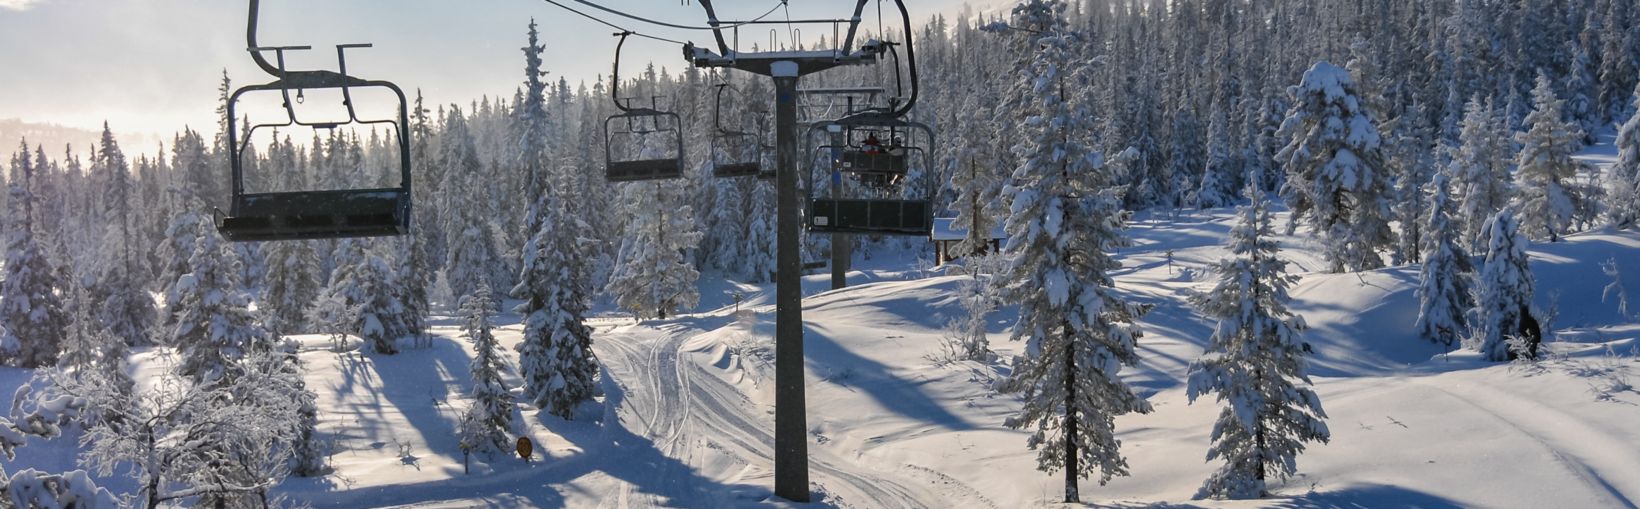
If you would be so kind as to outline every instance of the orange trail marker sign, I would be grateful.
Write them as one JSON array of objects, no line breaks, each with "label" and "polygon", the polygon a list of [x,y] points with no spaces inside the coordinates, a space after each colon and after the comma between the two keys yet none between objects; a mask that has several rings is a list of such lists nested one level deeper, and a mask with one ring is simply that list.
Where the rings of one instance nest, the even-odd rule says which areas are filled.
[{"label": "orange trail marker sign", "polygon": [[529,462],[533,451],[533,444],[528,437],[520,437],[517,441],[516,450],[519,456],[527,463]]}]

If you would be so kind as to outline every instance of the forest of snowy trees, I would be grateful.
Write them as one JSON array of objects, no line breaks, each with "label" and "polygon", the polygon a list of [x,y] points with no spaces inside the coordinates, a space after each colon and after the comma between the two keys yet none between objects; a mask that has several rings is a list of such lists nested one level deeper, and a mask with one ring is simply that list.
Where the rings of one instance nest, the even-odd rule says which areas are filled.
[{"label": "forest of snowy trees", "polygon": [[[1044,398],[1066,398],[1065,386],[1091,390],[1082,422],[1053,422],[1057,402],[1029,406],[1016,424],[1081,429],[1090,434],[1042,453],[1045,468],[1098,469],[1103,480],[1124,470],[1108,428],[1112,415],[1149,409],[1122,384],[1067,383],[1054,363],[1106,358],[1101,383],[1131,362],[1141,308],[1110,295],[1109,252],[1121,244],[1120,210],[1229,207],[1253,196],[1236,248],[1249,259],[1222,262],[1282,294],[1287,283],[1262,236],[1271,230],[1262,194],[1277,194],[1292,213],[1288,227],[1324,238],[1332,272],[1423,262],[1420,327],[1432,342],[1467,343],[1497,360],[1512,357],[1532,288],[1523,245],[1599,226],[1634,227],[1640,199],[1640,7],[1628,0],[1079,0],[1073,3],[1034,0],[995,15],[928,19],[914,35],[923,94],[913,115],[946,135],[927,173],[938,183],[934,204],[976,232],[1004,222],[1014,239],[1002,285],[1027,302],[1023,333],[1047,355],[1022,366],[1013,386]],[[412,104],[414,235],[391,238],[231,244],[212,228],[212,207],[226,208],[228,153],[224,135],[185,128],[152,156],[129,157],[107,129],[97,147],[19,146],[6,164],[4,279],[0,281],[0,362],[13,367],[62,366],[62,398],[48,419],[0,421],[0,445],[13,446],[8,433],[50,434],[56,416],[85,415],[95,469],[134,461],[151,504],[182,497],[244,497],[264,493],[273,472],[323,470],[304,456],[302,419],[235,422],[181,418],[175,409],[312,416],[282,335],[314,333],[357,335],[379,356],[411,346],[433,309],[460,310],[472,338],[486,338],[501,295],[515,299],[527,329],[519,368],[535,406],[568,419],[575,403],[595,397],[597,369],[583,320],[594,300],[606,300],[642,319],[690,311],[698,299],[695,281],[703,272],[760,282],[773,270],[773,190],[756,179],[713,179],[710,170],[716,83],[734,87],[728,119],[771,99],[757,79],[658,61],[621,86],[624,96],[661,96],[684,119],[685,179],[663,183],[605,184],[602,120],[614,112],[606,81],[551,81],[533,22],[524,49],[527,74],[511,95],[445,105]],[[248,190],[329,189],[388,181],[398,172],[390,134],[336,130],[304,139],[280,132],[248,157]],[[235,454],[263,454],[246,473],[149,461],[158,453],[140,434],[232,433],[232,427],[261,426]],[[1220,324],[1214,346],[1234,349],[1244,342],[1277,344],[1282,354],[1253,360],[1301,380],[1288,366],[1298,331],[1276,299],[1259,324]],[[119,380],[126,349],[154,345],[175,350],[177,395],[156,395]],[[1202,490],[1208,495],[1258,496],[1266,458],[1236,458]],[[1616,128],[1620,163],[1604,176],[1570,158],[1572,153]],[[893,71],[847,67],[813,77],[804,86],[894,85]],[[506,401],[488,399],[470,418],[475,448],[494,446]],[[1204,363],[1200,391],[1241,398],[1224,380],[1234,355]],[[490,341],[481,341],[474,371],[496,384]],[[1232,320],[1222,296],[1201,299],[1204,314]],[[1298,438],[1326,440],[1324,425],[1300,418]],[[1244,449],[1244,436],[1229,434],[1214,454]],[[857,239],[865,251],[905,240]],[[1322,415],[1308,390],[1296,405]],[[176,419],[137,430],[131,419]],[[805,244],[816,258],[827,240],[816,236]],[[495,387],[480,385],[474,396],[495,397]]]}]

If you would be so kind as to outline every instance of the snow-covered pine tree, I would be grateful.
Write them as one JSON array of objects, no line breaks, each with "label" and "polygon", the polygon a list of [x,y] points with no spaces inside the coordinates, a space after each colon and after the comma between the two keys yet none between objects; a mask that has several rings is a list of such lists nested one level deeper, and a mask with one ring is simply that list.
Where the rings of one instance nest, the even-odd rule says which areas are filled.
[{"label": "snow-covered pine tree", "polygon": [[681,309],[690,309],[698,303],[699,294],[695,284],[699,274],[685,253],[701,239],[693,218],[693,211],[671,186],[642,183],[626,184],[622,191],[632,215],[623,235],[615,269],[607,288],[620,307],[633,313],[638,319],[665,318]]},{"label": "snow-covered pine tree", "polygon": [[1323,60],[1305,72],[1300,84],[1288,90],[1294,102],[1277,135],[1289,143],[1276,155],[1288,176],[1281,194],[1293,211],[1291,221],[1307,218],[1312,230],[1324,236],[1330,271],[1369,270],[1385,266],[1378,251],[1393,244],[1394,239],[1388,223],[1391,212],[1388,183],[1380,150],[1381,139],[1371,113],[1366,111],[1348,72]]},{"label": "snow-covered pine tree", "polygon": [[447,245],[444,267],[450,286],[456,295],[471,295],[478,284],[490,285],[492,273],[499,259],[499,251],[490,232],[490,218],[484,211],[485,207],[471,206],[476,203],[487,203],[490,199],[485,188],[484,168],[469,124],[459,108],[452,107],[446,117],[441,146],[440,161],[443,167],[444,180],[439,187],[440,210],[443,214],[441,226]]},{"label": "snow-covered pine tree", "polygon": [[[1631,228],[1640,227],[1640,114],[1636,114],[1623,124],[1617,136],[1618,159],[1609,169],[1608,203],[1608,212],[1611,223],[1620,228]],[[1636,108],[1640,108],[1640,86],[1636,87],[1633,98]]]},{"label": "snow-covered pine tree", "polygon": [[1448,178],[1444,172],[1438,172],[1429,185],[1429,202],[1423,228],[1423,260],[1416,294],[1419,298],[1419,315],[1415,326],[1424,338],[1437,343],[1450,346],[1459,342],[1468,329],[1467,313],[1474,305],[1470,279],[1474,268],[1463,242],[1458,238],[1459,232],[1452,223],[1453,205],[1450,200]]},{"label": "snow-covered pine tree", "polygon": [[465,452],[478,451],[508,451],[509,435],[513,432],[512,413],[515,405],[501,375],[507,369],[492,331],[491,319],[495,306],[487,285],[478,285],[473,294],[463,298],[462,311],[466,321],[464,326],[467,339],[473,343],[474,356],[470,364],[470,372],[473,384],[468,396],[473,399],[459,423],[461,449]]},{"label": "snow-covered pine tree", "polygon": [[1244,194],[1252,203],[1241,208],[1237,225],[1231,230],[1228,248],[1234,257],[1219,260],[1216,269],[1220,279],[1213,289],[1190,299],[1203,315],[1217,322],[1205,354],[1191,366],[1187,395],[1192,403],[1201,395],[1212,394],[1224,407],[1214,425],[1207,460],[1224,459],[1224,465],[1207,479],[1195,497],[1244,499],[1266,496],[1268,481],[1284,480],[1295,472],[1295,457],[1305,449],[1305,442],[1328,442],[1331,434],[1323,421],[1326,415],[1308,377],[1306,357],[1310,349],[1300,336],[1307,327],[1302,318],[1287,311],[1288,289],[1299,277],[1285,273],[1286,261],[1280,258],[1265,194],[1250,184]]},{"label": "snow-covered pine tree", "polygon": [[355,334],[367,342],[374,351],[384,354],[398,353],[398,341],[417,333],[412,309],[406,302],[404,290],[389,258],[391,254],[365,239],[344,239],[337,244],[337,258],[350,261],[337,267],[322,294],[352,310],[350,316],[346,313],[333,315],[351,317],[351,323],[344,332]]},{"label": "snow-covered pine tree", "polygon": [[1465,105],[1457,146],[1447,148],[1448,170],[1455,188],[1455,197],[1459,203],[1455,218],[1457,222],[1460,242],[1473,250],[1484,248],[1483,225],[1488,218],[1507,205],[1513,196],[1512,175],[1514,150],[1505,124],[1489,99],[1483,100],[1477,96]]},{"label": "snow-covered pine tree", "polygon": [[1572,157],[1581,147],[1582,132],[1576,125],[1566,122],[1562,114],[1562,100],[1557,97],[1550,79],[1544,74],[1539,73],[1533,95],[1534,111],[1526,116],[1524,123],[1528,130],[1515,136],[1521,147],[1516,159],[1518,170],[1515,177],[1519,191],[1521,226],[1529,237],[1556,242],[1569,226],[1573,215],[1584,199],[1568,185],[1576,175],[1580,166]]},{"label": "snow-covered pine tree", "polygon": [[[275,336],[312,332],[307,318],[308,310],[317,299],[321,286],[319,257],[312,242],[303,241],[265,242],[260,249],[266,267],[258,306],[262,313],[265,327]],[[276,187],[286,190],[307,189],[305,176],[299,166],[300,156],[287,135],[283,143],[277,143],[269,148],[264,171],[275,173]]]},{"label": "snow-covered pine tree", "polygon": [[152,297],[143,286],[139,247],[133,222],[135,213],[130,194],[129,164],[105,121],[96,167],[107,180],[101,198],[106,209],[105,220],[114,222],[103,236],[96,261],[96,284],[91,290],[92,301],[101,303],[94,315],[102,322],[102,327],[128,345],[136,346],[150,344],[149,333],[157,316]]},{"label": "snow-covered pine tree", "polygon": [[1233,199],[1234,178],[1235,174],[1233,148],[1229,139],[1231,129],[1227,115],[1226,108],[1215,102],[1215,106],[1210,114],[1208,129],[1205,167],[1200,183],[1191,192],[1189,202],[1200,208],[1215,208],[1230,205]]},{"label": "snow-covered pine tree", "polygon": [[1176,207],[1191,205],[1186,201],[1192,198],[1199,186],[1200,175],[1204,168],[1202,145],[1197,118],[1192,106],[1193,101],[1188,95],[1180,100],[1172,121],[1167,174],[1171,180],[1167,185],[1170,192],[1163,198],[1163,204]]},{"label": "snow-covered pine tree", "polygon": [[1098,188],[1103,157],[1087,148],[1078,137],[1091,130],[1089,112],[1066,102],[1066,87],[1075,87],[1083,76],[1072,72],[1074,35],[1066,32],[1063,1],[1031,0],[1014,8],[1014,26],[1031,32],[1033,52],[1019,75],[1018,91],[1028,95],[1020,143],[1013,149],[1022,161],[1003,194],[1012,198],[1006,227],[1011,239],[1004,251],[1012,261],[1002,282],[1008,299],[1019,304],[1020,316],[1014,327],[1013,340],[1028,339],[1026,355],[1016,361],[1014,375],[1004,383],[1004,390],[1024,392],[1024,407],[1004,424],[1011,428],[1035,427],[1027,446],[1037,450],[1039,470],[1065,472],[1065,501],[1079,502],[1078,479],[1097,472],[1101,486],[1113,476],[1128,474],[1114,431],[1114,416],[1135,412],[1149,412],[1151,407],[1117,376],[1122,366],[1137,363],[1136,340],[1141,335],[1136,320],[1146,309],[1117,297],[1108,271],[1120,266],[1106,251],[1124,244],[1116,195]]},{"label": "snow-covered pine tree", "polygon": [[1517,354],[1510,349],[1509,338],[1521,336],[1523,319],[1529,312],[1535,289],[1535,283],[1526,250],[1529,241],[1522,236],[1515,211],[1510,207],[1496,213],[1487,223],[1488,239],[1485,261],[1478,276],[1474,308],[1471,318],[1474,333],[1470,343],[1488,360],[1495,361],[1513,360]]},{"label": "snow-covered pine tree", "polygon": [[265,243],[262,252],[267,268],[259,304],[262,309],[265,326],[273,335],[285,335],[312,332],[307,318],[308,310],[316,300],[321,289],[318,278],[319,260],[311,242],[303,241]]},{"label": "snow-covered pine tree", "polygon": [[586,268],[579,253],[576,221],[567,211],[555,192],[542,197],[536,208],[540,215],[535,222],[538,228],[525,246],[520,282],[512,290],[512,297],[524,300],[514,311],[523,315],[524,337],[519,349],[519,361],[525,394],[538,409],[565,419],[571,419],[576,406],[593,398],[597,393],[598,362],[591,348],[592,332],[584,323],[588,290],[585,276]]},{"label": "snow-covered pine tree", "polygon": [[[956,199],[950,208],[956,212],[951,228],[966,231],[965,239],[952,248],[952,255],[965,256],[990,250],[990,233],[999,221],[996,217],[995,203],[1002,186],[1002,175],[992,166],[997,158],[988,153],[990,136],[987,132],[991,120],[979,115],[961,116],[958,125],[958,153],[954,161],[956,167],[951,176],[951,185],[956,192]],[[979,105],[969,102],[967,111],[980,111]],[[979,94],[969,94],[969,101],[980,99]]]},{"label": "snow-covered pine tree", "polygon": [[21,154],[12,163],[9,190],[6,253],[0,290],[0,324],[4,330],[0,334],[0,364],[26,368],[50,366],[57,360],[69,321],[56,290],[60,285],[55,271],[35,238],[33,212],[35,199],[29,185],[37,163],[30,161],[25,140]]},{"label": "snow-covered pine tree", "polygon": [[432,273],[429,269],[430,260],[426,251],[426,239],[417,233],[424,231],[412,223],[409,235],[390,241],[384,248],[392,249],[391,258],[398,269],[391,272],[390,284],[398,290],[399,299],[405,310],[401,318],[408,332],[409,337],[415,338],[415,344],[428,345],[429,338],[426,334],[431,308],[429,287]]},{"label": "snow-covered pine tree", "polygon": [[183,134],[177,137],[172,145],[173,169],[171,183],[164,193],[167,208],[171,217],[164,230],[163,239],[157,250],[157,273],[161,285],[159,289],[166,299],[158,336],[168,338],[176,325],[179,303],[171,299],[175,284],[194,269],[188,264],[196,249],[200,228],[211,226],[204,215],[205,205],[201,198],[196,178],[204,178],[187,169],[204,164],[199,162],[206,158],[203,141],[197,133],[186,129]]},{"label": "snow-covered pine tree", "polygon": [[452,315],[459,309],[458,300],[448,282],[447,272],[442,269],[435,271],[428,291],[429,311],[448,315]]},{"label": "snow-covered pine tree", "polygon": [[745,194],[749,212],[748,217],[740,218],[746,221],[743,243],[740,249],[742,259],[741,272],[751,283],[768,281],[776,269],[775,243],[776,239],[775,203],[774,188],[753,181]]},{"label": "snow-covered pine tree", "polygon": [[240,279],[239,260],[214,227],[203,223],[197,227],[194,251],[186,263],[192,271],[181,276],[171,289],[167,300],[175,304],[171,309],[176,324],[170,335],[169,342],[182,357],[176,372],[200,384],[236,378],[241,360],[255,351],[267,349],[270,345],[265,332],[249,309],[251,301]]}]

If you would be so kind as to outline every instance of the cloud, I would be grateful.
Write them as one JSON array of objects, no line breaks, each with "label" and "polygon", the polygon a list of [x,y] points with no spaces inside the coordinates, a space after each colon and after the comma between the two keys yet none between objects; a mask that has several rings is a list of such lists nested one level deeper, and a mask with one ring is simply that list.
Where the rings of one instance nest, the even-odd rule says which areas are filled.
[{"label": "cloud", "polygon": [[19,11],[24,11],[43,1],[44,0],[0,0],[0,9]]}]

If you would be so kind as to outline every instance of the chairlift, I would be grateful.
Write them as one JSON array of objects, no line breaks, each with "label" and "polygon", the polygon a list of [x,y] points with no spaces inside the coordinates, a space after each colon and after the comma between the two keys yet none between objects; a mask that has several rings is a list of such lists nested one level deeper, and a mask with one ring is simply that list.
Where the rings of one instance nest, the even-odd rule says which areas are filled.
[{"label": "chairlift", "polygon": [[[728,83],[720,83],[717,90],[714,117],[716,132],[712,141],[711,151],[714,177],[723,178],[731,178],[763,175],[762,160],[765,148],[760,136],[753,133],[726,129],[721,122],[723,92],[729,87]],[[767,172],[772,177],[773,172]]]},{"label": "chairlift", "polygon": [[[621,113],[609,117],[604,124],[606,159],[606,182],[630,182],[681,178],[684,156],[681,118],[675,113],[659,110],[659,97],[651,97],[651,107],[631,107],[629,98],[623,102],[619,95],[619,61],[621,48],[631,31],[613,34],[620,37],[613,66],[611,96]],[[664,155],[665,148],[651,142],[657,138],[666,139],[672,150],[671,155]],[[653,155],[654,151],[664,151],[662,156]]]},{"label": "chairlift", "polygon": [[[226,106],[228,144],[230,151],[232,194],[229,210],[224,216],[218,211],[216,225],[220,233],[230,241],[275,241],[403,235],[409,232],[411,212],[411,170],[406,96],[398,86],[388,81],[360,79],[347,74],[345,50],[357,48],[369,48],[371,44],[342,44],[336,46],[339,72],[325,70],[291,71],[285,67],[285,52],[312,49],[307,46],[261,47],[255,41],[259,0],[250,0],[248,50],[259,67],[278,79],[270,83],[241,87],[230,96]],[[398,142],[400,181],[398,187],[249,193],[245,191],[244,154],[256,129],[301,126],[317,129],[334,129],[343,126],[389,124]],[[286,118],[281,122],[251,124],[244,132],[242,141],[237,126],[236,104],[243,95],[261,92],[279,92]],[[348,118],[340,121],[309,121],[299,118],[292,104],[292,90],[300,103],[306,90],[340,89]],[[359,119],[353,99],[353,90],[369,88],[388,89],[398,98],[397,119]],[[277,65],[270,64],[262,54],[271,51],[276,55]]]},{"label": "chairlift", "polygon": [[[900,119],[897,115],[872,110],[834,120],[818,122],[811,125],[810,134],[820,131],[852,133],[844,138],[844,145],[819,145],[828,164],[814,164],[816,157],[810,157],[809,191],[815,193],[817,179],[822,172],[829,177],[830,187],[825,197],[811,196],[808,217],[808,231],[818,233],[902,235],[927,236],[932,230],[933,205],[930,198],[934,193],[935,180],[928,171],[914,181],[908,180],[908,169],[915,158],[926,168],[932,159],[933,130],[925,124]],[[889,142],[899,144],[891,147],[879,141],[875,148],[866,142],[881,134],[893,135]],[[849,139],[860,132],[868,137],[857,142]]]}]

